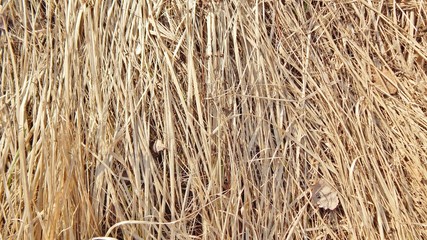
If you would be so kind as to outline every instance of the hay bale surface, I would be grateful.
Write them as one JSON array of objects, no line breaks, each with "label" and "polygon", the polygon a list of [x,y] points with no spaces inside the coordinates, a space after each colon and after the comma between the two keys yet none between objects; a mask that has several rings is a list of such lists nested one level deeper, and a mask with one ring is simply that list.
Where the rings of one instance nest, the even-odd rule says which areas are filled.
[{"label": "hay bale surface", "polygon": [[[4,1],[0,13],[0,239],[170,239],[427,239],[427,150],[426,3],[417,0],[397,1],[239,1],[134,1],[126,0],[30,1]],[[313,199],[312,186],[317,190]]]}]

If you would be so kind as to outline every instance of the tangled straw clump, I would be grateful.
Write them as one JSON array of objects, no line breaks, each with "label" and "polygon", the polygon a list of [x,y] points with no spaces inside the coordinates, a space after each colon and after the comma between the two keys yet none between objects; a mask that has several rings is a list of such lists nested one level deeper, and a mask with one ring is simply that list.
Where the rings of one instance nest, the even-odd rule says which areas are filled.
[{"label": "tangled straw clump", "polygon": [[[427,151],[426,4],[422,1],[278,1],[102,1],[89,1],[6,1],[1,12],[0,63],[0,235],[5,239],[88,239],[102,236],[120,239],[235,239],[245,238],[272,239],[427,239]],[[331,210],[319,209],[310,199],[310,182],[320,180],[339,198],[339,205]]]}]

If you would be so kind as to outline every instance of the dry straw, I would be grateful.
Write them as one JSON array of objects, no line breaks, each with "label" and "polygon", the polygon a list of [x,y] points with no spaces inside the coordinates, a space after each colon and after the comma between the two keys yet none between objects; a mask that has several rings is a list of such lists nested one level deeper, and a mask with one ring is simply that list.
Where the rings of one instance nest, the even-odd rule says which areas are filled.
[{"label": "dry straw", "polygon": [[[240,1],[132,1],[128,0],[30,1],[4,1],[1,14],[0,59],[0,239],[349,239],[427,239],[427,178],[426,3],[420,0],[394,1]],[[319,209],[310,199],[309,179],[323,179],[331,185],[339,198],[339,205],[333,210]]]}]

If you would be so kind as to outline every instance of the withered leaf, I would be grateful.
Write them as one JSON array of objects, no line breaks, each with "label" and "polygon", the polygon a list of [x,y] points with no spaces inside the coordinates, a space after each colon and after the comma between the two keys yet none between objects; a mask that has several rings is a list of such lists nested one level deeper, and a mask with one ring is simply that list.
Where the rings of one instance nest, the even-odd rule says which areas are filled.
[{"label": "withered leaf", "polygon": [[157,153],[158,153],[166,149],[166,147],[162,141],[163,140],[157,139],[159,140],[156,140],[153,146],[153,150]]},{"label": "withered leaf", "polygon": [[142,51],[142,47],[141,44],[138,43],[136,49],[135,48],[135,53],[137,56],[141,55]]},{"label": "withered leaf", "polygon": [[324,180],[321,179],[311,187],[312,193],[311,200],[313,205],[314,205],[320,208],[326,209],[333,210],[338,206],[339,202],[338,195],[337,191]]},{"label": "withered leaf", "polygon": [[385,68],[384,69],[380,71],[375,69],[372,70],[372,81],[375,86],[380,90],[391,95],[395,94],[399,91],[398,90],[395,86],[398,80],[394,73],[389,70]]}]

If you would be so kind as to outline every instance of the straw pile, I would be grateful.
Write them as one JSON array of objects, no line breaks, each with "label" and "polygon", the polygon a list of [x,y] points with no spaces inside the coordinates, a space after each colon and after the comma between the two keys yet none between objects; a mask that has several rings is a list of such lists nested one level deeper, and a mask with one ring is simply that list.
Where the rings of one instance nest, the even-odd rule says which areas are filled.
[{"label": "straw pile", "polygon": [[[423,0],[379,1],[239,1],[133,1],[129,0],[47,1],[4,1],[0,15],[0,75],[0,239],[108,239],[332,239],[427,239],[427,79],[426,75],[427,5]],[[312,200],[313,183],[317,192],[328,190],[335,199],[333,207]]]}]

